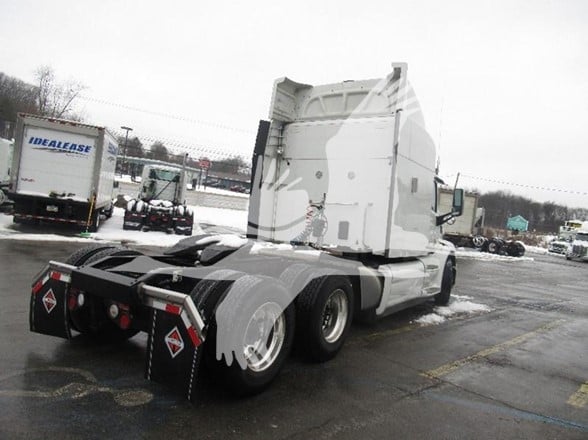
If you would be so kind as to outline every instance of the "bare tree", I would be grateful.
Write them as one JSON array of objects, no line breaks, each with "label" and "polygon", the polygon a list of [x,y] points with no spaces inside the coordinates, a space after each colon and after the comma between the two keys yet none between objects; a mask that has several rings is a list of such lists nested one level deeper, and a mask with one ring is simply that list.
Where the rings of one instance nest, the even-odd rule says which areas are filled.
[{"label": "bare tree", "polygon": [[41,66],[36,70],[35,74],[38,86],[37,95],[37,100],[38,110],[41,115],[58,118],[81,119],[80,115],[75,113],[73,106],[73,102],[86,87],[81,83],[72,79],[61,82],[57,82],[53,69],[49,66]]},{"label": "bare tree", "polygon": [[169,154],[167,149],[162,142],[158,141],[156,141],[151,145],[150,152],[150,157],[153,159],[157,160],[166,161],[166,163],[169,159]]},{"label": "bare tree", "polygon": [[17,112],[21,112],[36,113],[37,109],[36,104],[36,88],[18,79],[8,76],[0,72],[0,119],[7,121],[16,121],[16,116]]}]

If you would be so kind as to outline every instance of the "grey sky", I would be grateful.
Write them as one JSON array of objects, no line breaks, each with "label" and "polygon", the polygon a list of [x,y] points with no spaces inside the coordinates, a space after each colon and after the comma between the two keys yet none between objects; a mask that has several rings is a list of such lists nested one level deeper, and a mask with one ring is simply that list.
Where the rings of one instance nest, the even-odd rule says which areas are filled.
[{"label": "grey sky", "polygon": [[[442,175],[450,181],[461,171],[460,185],[483,190],[504,189],[542,201],[552,201],[588,208],[588,135],[588,1],[360,1],[215,1],[138,1],[0,0],[0,71],[32,83],[34,70],[45,63],[53,67],[60,78],[75,78],[88,86],[85,97],[188,118],[190,123],[87,100],[81,101],[88,122],[115,128],[125,125],[133,127],[139,137],[167,139],[250,156],[258,120],[267,116],[273,80],[282,76],[310,84],[380,77],[388,73],[392,61],[406,61],[409,66],[409,77],[421,102],[429,131],[440,147]],[[566,190],[557,192],[491,182],[487,180]]]}]

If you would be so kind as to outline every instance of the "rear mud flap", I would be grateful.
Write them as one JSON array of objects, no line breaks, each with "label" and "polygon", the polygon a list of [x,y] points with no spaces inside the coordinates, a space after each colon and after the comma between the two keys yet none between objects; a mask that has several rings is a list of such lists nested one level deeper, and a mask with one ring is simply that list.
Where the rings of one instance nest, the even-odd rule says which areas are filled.
[{"label": "rear mud flap", "polygon": [[195,390],[198,371],[202,355],[203,348],[199,339],[187,324],[185,316],[160,310],[153,309],[151,328],[148,339],[145,377],[149,380],[168,385],[184,395],[193,404],[196,400],[196,394]]},{"label": "rear mud flap", "polygon": [[70,275],[61,273],[47,268],[37,279],[32,288],[29,318],[30,330],[34,332],[55,336],[67,339],[71,339],[71,330],[69,320],[67,305],[67,293],[70,280]]}]

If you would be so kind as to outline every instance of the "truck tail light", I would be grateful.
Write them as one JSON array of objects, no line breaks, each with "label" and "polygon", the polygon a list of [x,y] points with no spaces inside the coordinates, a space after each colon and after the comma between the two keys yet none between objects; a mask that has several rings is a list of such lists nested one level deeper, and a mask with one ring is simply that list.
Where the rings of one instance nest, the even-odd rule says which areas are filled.
[{"label": "truck tail light", "polygon": [[118,324],[121,329],[125,330],[129,328],[131,323],[131,319],[129,315],[126,313],[122,313],[118,321]]},{"label": "truck tail light", "polygon": [[67,305],[69,310],[72,311],[80,307],[83,307],[85,303],[85,297],[84,293],[79,290],[74,288],[70,288],[68,295]]},{"label": "truck tail light", "polygon": [[130,311],[130,307],[128,305],[116,302],[110,302],[107,306],[107,310],[109,318],[118,325],[121,329],[125,330],[131,328],[132,318]]}]

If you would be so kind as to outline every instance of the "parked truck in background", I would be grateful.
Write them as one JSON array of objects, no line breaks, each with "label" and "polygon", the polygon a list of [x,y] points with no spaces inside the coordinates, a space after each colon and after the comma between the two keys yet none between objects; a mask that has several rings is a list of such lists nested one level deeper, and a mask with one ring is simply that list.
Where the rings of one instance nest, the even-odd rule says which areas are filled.
[{"label": "parked truck in background", "polygon": [[[477,193],[466,191],[464,194],[463,212],[461,216],[456,218],[442,227],[444,239],[450,241],[459,247],[470,247],[480,249],[487,240],[483,235],[484,221],[485,211],[483,207],[478,206],[479,196]],[[453,200],[453,190],[447,187],[443,186],[439,188],[438,201],[441,210],[450,208]]]},{"label": "parked truck in background", "polygon": [[[448,223],[443,226],[443,238],[455,244],[457,247],[467,247],[479,249],[480,251],[517,257],[523,256],[525,252],[525,247],[520,241],[512,240],[508,240],[496,237],[487,238],[484,234],[484,227],[485,209],[479,206],[479,194],[472,192],[465,192],[464,197],[463,215]],[[441,187],[439,191],[439,204],[441,210],[450,208],[452,201],[453,191],[446,187]]]},{"label": "parked truck in background", "polygon": [[192,235],[194,215],[193,210],[186,205],[186,173],[184,169],[174,168],[156,165],[145,165],[143,169],[140,188],[137,198],[128,201],[125,211],[123,223],[123,229],[134,230],[157,230],[184,235]]},{"label": "parked truck in background", "polygon": [[14,202],[14,223],[28,222],[36,224],[40,221],[70,224],[93,231],[97,230],[102,212],[109,217],[112,213],[112,201],[118,143],[114,136],[104,128],[72,121],[50,118],[27,114],[18,114],[14,150],[11,171],[9,195]]},{"label": "parked truck in background", "polygon": [[567,260],[578,259],[584,261],[588,261],[588,222],[579,222],[581,226],[575,229],[575,233],[571,242],[565,253]]},{"label": "parked truck in background", "polygon": [[278,375],[295,341],[308,359],[323,363],[340,352],[354,318],[373,320],[426,301],[448,304],[456,276],[455,247],[440,238],[440,225],[462,214],[463,191],[455,189],[449,210],[437,207],[436,149],[424,126],[421,110],[406,77],[407,65],[400,62],[386,78],[312,86],[281,78],[274,83],[269,121],[260,121],[253,158],[253,172],[247,236],[191,236],[161,253],[144,254],[104,243],[79,250],[63,262],[51,262],[33,281],[30,308],[31,331],[71,339],[73,331],[104,338],[125,339],[142,330],[148,334],[145,377],[177,387],[191,402],[196,399],[200,365],[204,363],[223,377],[222,383],[238,394],[258,393]]},{"label": "parked truck in background", "polygon": [[7,139],[0,138],[0,205],[3,205],[7,200],[5,191],[7,191],[9,187],[10,173],[10,169],[12,160],[13,142]]}]

